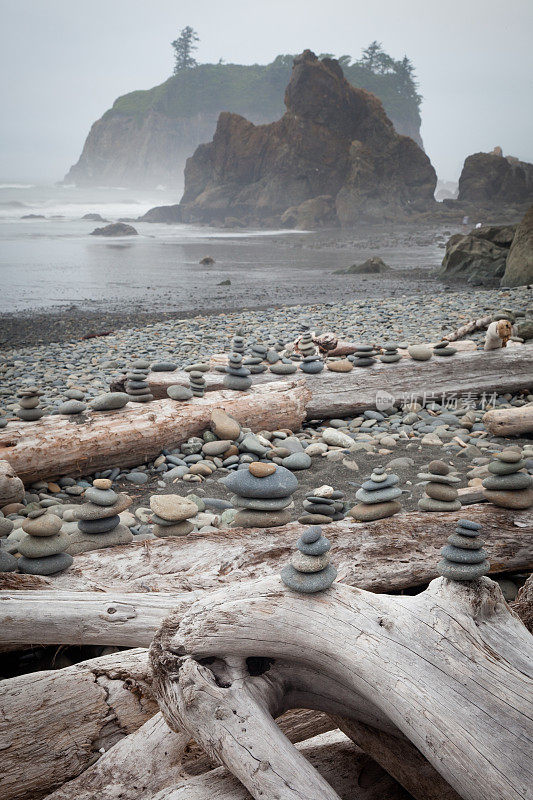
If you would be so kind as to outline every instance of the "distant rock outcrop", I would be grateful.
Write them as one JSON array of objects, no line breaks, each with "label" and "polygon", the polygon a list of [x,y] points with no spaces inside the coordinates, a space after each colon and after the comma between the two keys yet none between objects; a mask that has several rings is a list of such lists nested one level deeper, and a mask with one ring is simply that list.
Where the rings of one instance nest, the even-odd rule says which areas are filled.
[{"label": "distant rock outcrop", "polygon": [[516,226],[488,226],[474,229],[467,234],[455,234],[448,240],[440,274],[443,278],[464,280],[473,285],[499,285],[505,270],[507,257],[515,234]]},{"label": "distant rock outcrop", "polygon": [[458,200],[481,205],[499,205],[520,204],[533,201],[533,164],[521,161],[511,156],[504,157],[501,153],[501,148],[496,148],[492,153],[478,153],[468,156],[465,160],[459,181],[459,187]]},{"label": "distant rock outcrop", "polygon": [[107,225],[103,227],[94,229],[90,235],[112,237],[138,235],[137,230],[131,225],[121,222],[115,222]]},{"label": "distant rock outcrop", "polygon": [[436,174],[427,156],[413,140],[397,134],[381,103],[375,96],[348,83],[338,62],[327,57],[320,61],[310,50],[295,58],[291,79],[285,93],[286,113],[278,122],[257,126],[237,114],[221,113],[212,143],[200,145],[186,164],[184,195],[181,202],[183,221],[222,222],[226,217],[277,225],[286,211],[312,200],[327,208],[325,194],[334,199],[336,220],[345,226],[364,220],[406,217],[412,211],[423,211],[433,206]]},{"label": "distant rock outcrop", "polygon": [[151,209],[139,218],[138,221],[154,223],[179,223],[182,221],[181,208],[179,204],[172,205],[155,207]]},{"label": "distant rock outcrop", "polygon": [[527,212],[517,228],[507,259],[505,271],[501,284],[503,286],[513,286],[533,284],[533,204]]}]

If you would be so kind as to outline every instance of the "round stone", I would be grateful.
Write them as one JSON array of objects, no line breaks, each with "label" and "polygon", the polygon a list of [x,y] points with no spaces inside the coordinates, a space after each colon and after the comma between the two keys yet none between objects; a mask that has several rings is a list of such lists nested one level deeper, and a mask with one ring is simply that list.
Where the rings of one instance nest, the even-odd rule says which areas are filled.
[{"label": "round stone", "polygon": [[175,494],[167,495],[153,495],[150,499],[150,506],[153,512],[165,520],[176,522],[180,522],[196,516],[198,512],[198,507],[194,502]]},{"label": "round stone", "polygon": [[331,586],[337,575],[337,570],[330,563],[323,571],[312,573],[302,573],[295,570],[293,566],[289,564],[281,571],[281,579],[286,586],[294,591],[306,594],[310,594],[325,590]]},{"label": "round stone", "polygon": [[11,572],[16,571],[18,567],[18,559],[16,558],[4,548],[0,546],[0,573]]},{"label": "round stone", "polygon": [[34,537],[29,534],[25,533],[20,539],[18,543],[18,550],[20,554],[29,558],[39,558],[58,554],[65,551],[70,542],[69,536],[65,533],[60,533],[47,537]]},{"label": "round stone", "polygon": [[245,391],[251,387],[252,383],[251,377],[238,377],[231,374],[226,374],[223,380],[223,384],[225,388],[236,391]]},{"label": "round stone", "polygon": [[39,420],[43,416],[45,412],[42,408],[25,409],[19,407],[14,412],[17,417],[22,420],[30,422]]},{"label": "round stone", "polygon": [[371,479],[366,481],[362,484],[362,488],[366,491],[371,491],[382,490],[394,486],[399,483],[399,476],[392,474],[390,475],[377,475],[378,480],[376,482],[371,476]]},{"label": "round stone", "polygon": [[193,393],[189,387],[177,384],[167,387],[167,395],[173,400],[182,402],[189,400],[193,397]]},{"label": "round stone", "polygon": [[93,486],[100,490],[106,490],[111,489],[112,485],[112,481],[109,479],[103,479],[101,478],[93,480]]},{"label": "round stone", "polygon": [[522,455],[521,451],[509,448],[504,450],[499,453],[494,454],[497,459],[503,462],[515,464],[522,460]]},{"label": "round stone", "polygon": [[388,488],[369,491],[362,488],[356,492],[356,499],[362,503],[369,504],[383,503],[395,500],[402,495],[402,491],[400,488],[392,486]]},{"label": "round stone", "polygon": [[112,506],[117,502],[118,496],[116,492],[111,489],[103,490],[97,488],[93,486],[85,489],[84,498],[85,500],[99,506],[107,507]]},{"label": "round stone", "polygon": [[8,536],[14,528],[14,522],[10,519],[4,517],[0,517],[0,537]]},{"label": "round stone", "polygon": [[441,552],[444,557],[449,560],[458,563],[482,563],[487,557],[487,553],[481,548],[476,549],[472,548],[464,549],[454,546],[451,544],[447,544],[442,548]]},{"label": "round stone", "polygon": [[232,527],[240,527],[251,528],[256,527],[261,528],[278,527],[287,524],[291,521],[291,513],[286,510],[275,512],[265,512],[249,510],[243,510],[236,513]]},{"label": "round stone", "polygon": [[331,504],[314,503],[304,500],[303,505],[304,510],[309,513],[315,514],[319,514],[331,517],[335,516],[336,512],[335,506]]},{"label": "round stone", "polygon": [[399,502],[395,501],[390,501],[368,505],[363,503],[359,503],[351,509],[349,513],[355,520],[364,522],[377,520],[391,516],[401,511],[401,506]]},{"label": "round stone", "polygon": [[526,462],[523,460],[519,460],[518,462],[508,463],[498,460],[490,462],[488,466],[488,470],[495,475],[506,475],[515,473],[526,466]]},{"label": "round stone", "polygon": [[130,398],[126,392],[110,392],[98,396],[90,402],[90,408],[94,411],[105,411],[116,410],[124,407],[128,403]]},{"label": "round stone", "polygon": [[329,564],[330,560],[329,553],[326,552],[319,556],[306,555],[298,550],[292,555],[290,564],[299,572],[308,573],[315,573],[325,568]]},{"label": "round stone", "polygon": [[440,574],[448,579],[461,581],[474,580],[488,573],[490,569],[490,565],[488,559],[479,564],[460,564],[442,559],[438,564],[437,568]]},{"label": "round stone", "polygon": [[275,364],[272,364],[269,368],[272,373],[285,375],[288,374],[292,374],[297,371],[298,368],[296,364],[283,362],[279,362]]},{"label": "round stone", "polygon": [[428,482],[425,487],[426,494],[431,498],[439,501],[452,502],[458,498],[458,494],[456,489],[445,484],[439,483]]},{"label": "round stone", "polygon": [[177,537],[186,536],[194,530],[194,524],[186,520],[181,522],[167,526],[153,525],[153,531],[154,535],[159,538]]},{"label": "round stone", "polygon": [[531,475],[519,472],[506,475],[496,476],[490,476],[483,480],[482,484],[485,489],[501,491],[501,490],[508,491],[520,490],[530,488],[533,484],[533,479]]},{"label": "round stone", "polygon": [[211,420],[210,425],[211,429],[219,439],[235,441],[240,436],[241,427],[239,423],[222,409],[214,409],[211,415]]},{"label": "round stone", "polygon": [[417,477],[422,481],[446,484],[451,485],[451,484],[460,483],[460,478],[453,475],[439,475],[435,473],[418,473]]},{"label": "round stone", "polygon": [[375,471],[371,474],[370,478],[370,482],[372,482],[375,484],[381,484],[386,481],[388,476],[383,472],[379,473]]},{"label": "round stone", "polygon": [[124,525],[120,524],[112,530],[106,533],[99,533],[94,535],[78,530],[70,535],[70,543],[67,551],[72,555],[113,546],[128,544],[133,540],[133,533]]},{"label": "round stone", "polygon": [[437,512],[446,512],[455,511],[461,509],[461,503],[458,499],[453,501],[445,501],[434,499],[430,497],[422,497],[418,502],[418,508],[424,511]]},{"label": "round stone", "polygon": [[295,452],[284,458],[282,462],[282,466],[290,470],[296,471],[310,468],[312,464],[311,456],[304,452]]},{"label": "round stone", "polygon": [[412,345],[408,347],[408,353],[413,360],[422,361],[426,361],[432,358],[432,352],[430,348],[424,345]]},{"label": "round stone", "polygon": [[329,524],[333,521],[333,517],[328,516],[320,514],[309,513],[305,513],[298,517],[298,522],[303,525],[324,525]]},{"label": "round stone", "polygon": [[458,525],[468,530],[474,531],[478,531],[482,528],[481,524],[474,521],[462,518],[458,520]]},{"label": "round stone", "polygon": [[92,534],[108,533],[120,524],[120,515],[116,515],[111,517],[107,517],[103,519],[87,520],[78,520],[78,529],[82,532]]},{"label": "round stone", "polygon": [[318,526],[313,526],[304,531],[300,538],[303,543],[308,545],[313,543],[317,541],[321,538],[322,534],[322,529]]},{"label": "round stone", "polygon": [[34,519],[26,519],[22,525],[22,529],[27,533],[37,537],[47,537],[55,535],[61,530],[62,524],[62,519],[55,515],[50,513],[46,513]]},{"label": "round stone", "polygon": [[106,507],[97,505],[90,502],[84,503],[76,509],[78,519],[83,520],[90,520],[101,519],[114,516],[124,511],[130,506],[133,501],[131,497],[124,493],[119,493],[117,502],[114,505]]},{"label": "round stone", "polygon": [[428,471],[435,474],[440,475],[448,475],[450,472],[450,466],[441,460],[434,460],[429,463],[428,467]]},{"label": "round stone", "polygon": [[267,477],[274,474],[277,468],[275,464],[273,464],[262,462],[253,462],[249,465],[248,469],[251,475],[257,478],[262,478]]},{"label": "round stone", "polygon": [[297,543],[297,548],[300,552],[310,556],[319,556],[329,551],[331,546],[329,540],[322,535],[318,540],[310,544],[303,543],[301,537],[300,538]]},{"label": "round stone", "polygon": [[448,537],[448,543],[456,547],[472,550],[477,550],[484,546],[485,542],[476,536],[474,538],[456,533]]},{"label": "round stone", "polygon": [[28,558],[23,556],[18,559],[18,567],[21,573],[39,575],[45,576],[54,574],[63,571],[72,565],[73,559],[71,555],[63,552],[55,555],[48,556],[41,558]]},{"label": "round stone", "polygon": [[499,491],[485,490],[485,499],[500,507],[516,510],[526,509],[533,505],[533,488],[514,491]]},{"label": "round stone", "polygon": [[258,478],[245,469],[238,470],[223,478],[221,482],[229,489],[237,494],[245,497],[260,498],[274,498],[287,497],[295,491],[298,485],[297,479],[292,472],[279,465],[275,472],[265,477]]},{"label": "round stone", "polygon": [[228,440],[218,440],[207,442],[202,446],[203,453],[209,456],[219,456],[226,452],[232,444],[232,440],[226,439]]},{"label": "round stone", "polygon": [[172,362],[163,361],[154,362],[151,366],[151,371],[156,372],[172,372],[177,369],[177,365]]},{"label": "round stone", "polygon": [[353,370],[353,363],[346,359],[341,359],[334,361],[328,361],[326,365],[327,369],[334,372],[341,373],[347,373]]},{"label": "round stone", "polygon": [[64,415],[76,414],[81,413],[86,410],[87,406],[85,403],[78,400],[72,399],[73,400],[68,400],[60,405],[57,410],[57,414]]},{"label": "round stone", "polygon": [[241,497],[237,495],[233,495],[231,499],[233,506],[237,508],[243,508],[260,511],[278,511],[290,506],[293,502],[292,497],[290,496],[283,498],[262,499]]}]

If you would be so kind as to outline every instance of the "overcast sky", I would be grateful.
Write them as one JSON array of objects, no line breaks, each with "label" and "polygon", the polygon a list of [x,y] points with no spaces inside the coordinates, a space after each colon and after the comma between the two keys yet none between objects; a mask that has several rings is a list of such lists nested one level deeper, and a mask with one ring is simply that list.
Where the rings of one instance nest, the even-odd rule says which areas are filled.
[{"label": "overcast sky", "polygon": [[48,181],[61,179],[80,153],[91,124],[109,108],[118,95],[163,82],[173,71],[170,42],[184,25],[193,25],[201,39],[196,58],[202,62],[268,63],[278,54],[306,49],[360,57],[360,50],[376,38],[393,57],[409,56],[416,68],[422,95],[422,134],[427,152],[441,179],[457,179],[466,154],[501,146],[505,152],[533,162],[533,0],[383,0],[373,3],[354,0],[132,0],[0,0],[1,117],[0,130],[0,181]]}]

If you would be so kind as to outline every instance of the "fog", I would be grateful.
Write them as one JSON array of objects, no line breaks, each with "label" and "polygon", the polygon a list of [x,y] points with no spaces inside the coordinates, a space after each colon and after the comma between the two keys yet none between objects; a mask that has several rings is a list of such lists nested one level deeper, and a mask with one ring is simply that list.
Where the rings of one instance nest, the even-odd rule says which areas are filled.
[{"label": "fog", "polygon": [[395,59],[407,54],[415,65],[422,96],[422,138],[440,179],[457,179],[466,154],[501,146],[505,152],[533,162],[533,50],[531,43],[533,4],[530,0],[509,0],[505,4],[491,0],[454,0],[437,4],[426,0],[384,0],[373,4],[356,0],[267,0],[179,0],[91,0],[91,4],[70,0],[0,0],[1,109],[0,181],[39,182],[60,180],[78,158],[90,127],[121,94],[160,83],[172,73],[171,41],[184,25],[192,25],[201,37],[196,57],[201,62],[269,63],[278,53],[299,52],[305,48],[358,58],[361,50],[376,38]]}]

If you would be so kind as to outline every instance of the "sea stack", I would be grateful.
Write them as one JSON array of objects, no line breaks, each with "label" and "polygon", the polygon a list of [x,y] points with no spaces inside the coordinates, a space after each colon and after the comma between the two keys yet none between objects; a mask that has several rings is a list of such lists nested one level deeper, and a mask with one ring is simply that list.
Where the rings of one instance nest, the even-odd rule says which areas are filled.
[{"label": "sea stack", "polygon": [[533,479],[531,475],[521,471],[526,465],[526,461],[522,457],[522,451],[514,448],[509,448],[494,454],[495,460],[489,463],[488,470],[492,473],[490,477],[486,478],[482,481],[486,500],[500,507],[519,510],[528,508],[533,505]]},{"label": "sea stack", "polygon": [[310,594],[326,590],[331,586],[337,576],[337,570],[330,563],[330,544],[319,526],[313,526],[304,531],[296,544],[297,550],[292,557],[290,563],[281,571],[281,579],[286,586],[294,591],[306,594]]},{"label": "sea stack", "polygon": [[44,394],[37,386],[31,386],[20,390],[17,393],[18,400],[19,405],[15,409],[14,413],[20,420],[31,422],[39,420],[43,416],[45,412],[40,406],[40,397]]},{"label": "sea stack", "polygon": [[112,484],[110,480],[101,478],[93,480],[93,486],[86,489],[84,496],[86,502],[77,508],[78,526],[78,531],[70,535],[70,542],[68,550],[71,554],[78,554],[83,552],[115,545],[126,544],[133,540],[133,535],[127,526],[121,524],[119,515],[129,507],[133,501],[131,497],[124,493],[117,493],[111,488]]},{"label": "sea stack", "polygon": [[298,520],[301,524],[314,525],[328,524],[334,521],[340,520],[344,518],[344,495],[342,491],[332,489],[333,487],[325,485],[307,493],[303,502],[304,513]]},{"label": "sea stack", "polygon": [[489,572],[490,566],[486,553],[483,549],[484,542],[478,538],[481,524],[465,519],[459,519],[455,534],[448,537],[448,543],[443,547],[441,552],[443,557],[438,566],[439,574],[451,580],[462,581],[474,580]]},{"label": "sea stack", "polygon": [[383,467],[376,467],[368,480],[362,484],[362,488],[357,491],[356,496],[359,503],[353,507],[349,513],[355,520],[363,522],[372,521],[388,517],[393,515],[401,510],[401,504],[397,501],[403,492],[397,485],[400,477],[392,473],[387,475]]},{"label": "sea stack", "polygon": [[227,367],[225,369],[226,374],[223,380],[224,388],[240,391],[245,391],[249,389],[252,384],[252,380],[250,376],[250,370],[242,365],[242,355],[234,352],[230,354]]},{"label": "sea stack", "polygon": [[188,521],[198,514],[198,506],[192,501],[178,495],[153,495],[150,499],[150,507],[152,511],[153,533],[160,538],[179,536],[185,536],[194,530],[194,524]]},{"label": "sea stack", "polygon": [[292,502],[292,496],[298,485],[297,479],[291,471],[281,466],[265,462],[256,461],[249,464],[248,468],[239,469],[222,479],[222,483],[236,494],[232,498],[233,506],[240,509],[234,518],[233,527],[277,527],[287,524],[291,519],[291,514],[288,508]]},{"label": "sea stack", "polygon": [[453,485],[460,482],[459,478],[450,474],[451,467],[441,460],[434,460],[429,463],[427,473],[419,473],[418,478],[423,481],[427,481],[425,488],[425,495],[418,502],[418,508],[423,511],[432,512],[449,512],[459,510],[461,506],[457,490]]},{"label": "sea stack", "polygon": [[138,359],[132,363],[126,375],[125,390],[129,397],[130,401],[135,402],[148,402],[154,399],[148,383],[147,378],[150,368],[150,362],[143,359]]},{"label": "sea stack", "polygon": [[61,572],[68,568],[73,562],[72,556],[65,552],[70,542],[69,535],[61,533],[62,521],[59,517],[42,509],[38,509],[29,513],[27,519],[22,523],[23,536],[18,540],[17,548],[22,557],[18,559],[18,567],[21,572],[28,574],[47,576]]}]

